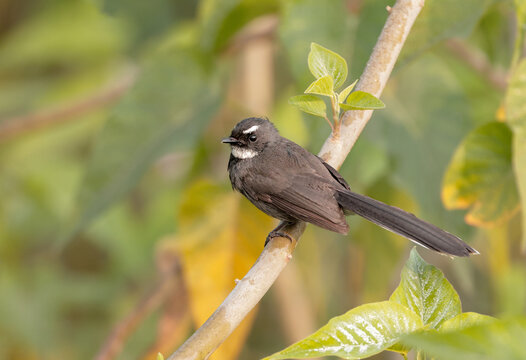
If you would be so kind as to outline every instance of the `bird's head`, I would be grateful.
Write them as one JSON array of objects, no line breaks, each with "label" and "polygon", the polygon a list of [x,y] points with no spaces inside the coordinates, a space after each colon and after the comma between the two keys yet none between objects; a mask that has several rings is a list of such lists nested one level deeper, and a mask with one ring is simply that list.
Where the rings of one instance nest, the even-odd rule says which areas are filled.
[{"label": "bird's head", "polygon": [[232,156],[238,159],[248,159],[253,158],[262,152],[266,147],[271,145],[280,138],[278,131],[270,121],[266,119],[252,117],[242,120],[232,130],[230,137],[224,138],[221,142],[230,144]]}]

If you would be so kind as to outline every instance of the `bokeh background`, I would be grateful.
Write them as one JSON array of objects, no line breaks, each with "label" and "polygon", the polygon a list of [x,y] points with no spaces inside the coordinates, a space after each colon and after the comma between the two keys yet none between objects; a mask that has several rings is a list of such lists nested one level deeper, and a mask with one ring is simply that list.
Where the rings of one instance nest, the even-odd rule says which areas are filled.
[{"label": "bokeh background", "polygon": [[[274,222],[230,189],[226,169],[230,149],[220,143],[235,123],[247,116],[268,116],[284,135],[316,153],[330,132],[324,120],[300,113],[286,102],[290,96],[300,94],[313,79],[306,65],[310,42],[316,42],[344,56],[350,67],[349,83],[359,77],[394,2],[382,0],[125,0],[0,0],[0,359],[154,359],[158,350],[168,355],[208,317],[255,260]],[[427,261],[441,268],[462,297],[463,309],[498,316],[524,314],[526,301],[526,268],[521,236],[520,190],[526,187],[512,143],[514,136],[506,124],[507,77],[521,57],[521,20],[512,0],[427,0],[382,96],[387,108],[375,113],[340,171],[354,190],[408,210],[460,236],[480,251],[481,256],[455,260],[418,249]],[[344,237],[308,225],[290,264],[260,304],[213,357],[217,359],[255,359],[273,353],[298,340],[356,305],[387,299],[399,281],[399,273],[413,245],[361,219],[350,217],[351,233]],[[482,157],[492,164],[461,168],[467,135],[489,122],[504,133],[497,146],[490,140]],[[399,358],[394,354],[379,354],[375,359]]]}]

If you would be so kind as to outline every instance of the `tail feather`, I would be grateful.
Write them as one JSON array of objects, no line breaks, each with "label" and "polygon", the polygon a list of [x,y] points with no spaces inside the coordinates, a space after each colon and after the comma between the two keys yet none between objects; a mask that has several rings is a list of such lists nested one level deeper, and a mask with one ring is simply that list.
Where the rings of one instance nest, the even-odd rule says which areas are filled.
[{"label": "tail feather", "polygon": [[418,218],[414,215],[398,208],[383,203],[369,197],[346,190],[337,190],[336,197],[337,201],[344,209],[349,210],[372,222],[393,232],[403,236],[425,247],[439,252],[456,256],[468,256],[472,254],[478,254],[478,251],[469,246],[456,236]]}]

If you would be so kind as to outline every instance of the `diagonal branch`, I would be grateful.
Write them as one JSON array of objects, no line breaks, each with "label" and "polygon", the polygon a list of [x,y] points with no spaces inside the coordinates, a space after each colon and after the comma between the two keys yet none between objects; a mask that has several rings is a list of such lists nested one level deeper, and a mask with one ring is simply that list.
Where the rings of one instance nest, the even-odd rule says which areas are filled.
[{"label": "diagonal branch", "polygon": [[[393,8],[387,8],[390,14],[375,46],[364,71],[355,89],[370,93],[379,98],[384,88],[412,26],[424,4],[424,0],[398,0]],[[361,111],[348,111],[344,113],[339,137],[332,136],[328,138],[322,147],[319,154],[324,160],[337,169],[342,165],[345,159],[372,115],[373,110],[365,110]]]},{"label": "diagonal branch", "polygon": [[464,42],[457,39],[450,39],[445,44],[451,53],[478,73],[497,89],[504,92],[508,86],[508,76],[506,72],[500,68],[493,66],[485,55],[479,50],[468,45]]},{"label": "diagonal branch", "polygon": [[[153,290],[148,293],[125,318],[116,325],[94,359],[97,360],[112,360],[117,358],[121,352],[127,339],[133,334],[136,329],[149,315],[160,307],[165,307],[164,311],[171,311],[170,321],[178,323],[179,326],[172,326],[170,335],[178,340],[177,336],[183,332],[189,318],[187,310],[187,292],[183,277],[181,263],[179,255],[171,252],[163,251],[159,251],[156,259],[160,280]],[[153,347],[152,351],[154,355],[158,352],[153,352],[158,347],[164,345],[160,338],[164,335],[162,333],[163,318],[161,318],[157,343]]]},{"label": "diagonal branch", "polygon": [[[282,238],[274,238],[267,245],[256,262],[243,279],[236,286],[225,300],[211,316],[177,351],[170,356],[168,360],[175,360],[206,359],[231,333],[262,298],[291,258],[297,242]],[[417,16],[424,5],[424,0],[398,0],[391,10],[385,25],[358,84],[357,89],[371,93],[379,98],[386,84],[403,45]],[[365,111],[348,111],[343,115],[340,136],[332,136],[325,142],[319,154],[332,166],[339,168],[372,115],[372,110]],[[298,239],[302,235],[306,223],[297,223],[283,230],[294,239]]]},{"label": "diagonal branch", "polygon": [[137,73],[136,69],[130,69],[112,84],[96,93],[78,101],[58,108],[44,110],[29,114],[21,115],[10,118],[4,120],[0,119],[0,143],[8,140],[17,136],[72,120],[78,119],[80,116],[107,105],[113,102],[122,96],[134,83]]}]

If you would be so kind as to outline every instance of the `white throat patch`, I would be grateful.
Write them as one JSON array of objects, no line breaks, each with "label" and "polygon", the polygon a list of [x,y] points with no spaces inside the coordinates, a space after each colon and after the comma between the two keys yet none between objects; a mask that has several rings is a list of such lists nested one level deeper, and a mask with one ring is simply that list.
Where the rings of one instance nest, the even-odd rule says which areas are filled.
[{"label": "white throat patch", "polygon": [[255,125],[253,126],[248,129],[243,131],[244,134],[248,134],[256,131],[259,127],[259,125]]},{"label": "white throat patch", "polygon": [[240,159],[249,159],[254,157],[259,153],[255,151],[254,150],[242,148],[237,146],[232,146],[231,152],[234,157]]}]

